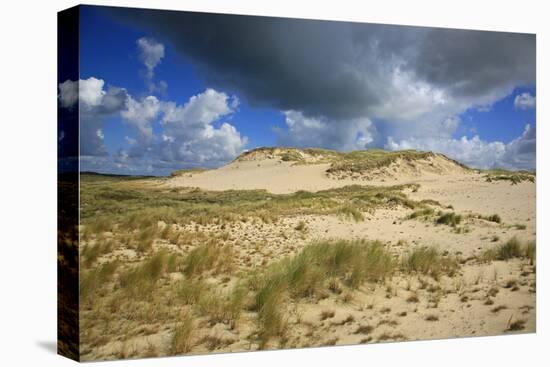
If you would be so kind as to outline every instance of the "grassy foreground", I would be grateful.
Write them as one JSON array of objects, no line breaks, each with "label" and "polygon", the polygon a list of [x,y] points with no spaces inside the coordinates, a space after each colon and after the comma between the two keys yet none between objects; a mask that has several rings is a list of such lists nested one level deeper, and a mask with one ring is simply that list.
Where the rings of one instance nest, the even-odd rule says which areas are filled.
[{"label": "grassy foreground", "polygon": [[[368,214],[384,209],[406,209],[408,219],[422,220],[435,228],[457,227],[467,219],[432,200],[411,200],[407,194],[418,189],[415,184],[386,187],[352,186],[313,193],[303,192],[276,196],[263,190],[211,192],[194,189],[166,189],[155,179],[83,174],[81,178],[80,313],[82,351],[85,360],[156,356],[206,352],[335,344],[339,339],[331,336],[334,328],[343,328],[359,342],[402,340],[414,337],[394,329],[407,317],[421,317],[423,322],[438,323],[440,314],[434,311],[424,314],[417,313],[418,305],[434,310],[448,297],[460,297],[460,302],[467,303],[473,293],[484,293],[482,302],[495,302],[496,281],[463,286],[464,266],[481,266],[501,262],[521,262],[522,269],[531,276],[531,269],[535,269],[535,245],[513,238],[503,241],[496,239],[494,245],[479,256],[464,258],[460,254],[441,251],[435,243],[404,244],[383,242],[364,238],[305,239],[309,224],[299,219],[284,230],[279,230],[286,219],[307,216],[334,216],[350,224],[368,224]],[[248,247],[242,246],[246,232],[233,239],[228,231],[243,224],[265,229],[290,243],[292,250],[276,257],[270,247],[281,242],[277,239],[255,238]],[[408,311],[392,312],[389,307],[374,305],[380,297],[407,305]],[[525,321],[517,316],[506,326],[511,330],[523,330]],[[499,215],[491,215],[474,219],[502,226]],[[249,261],[258,251],[264,254],[264,262]],[[376,321],[360,317],[375,308]],[[505,288],[508,293],[522,286],[519,281]],[[501,314],[505,304],[492,306],[495,315]],[[343,310],[359,310],[338,319]]]}]

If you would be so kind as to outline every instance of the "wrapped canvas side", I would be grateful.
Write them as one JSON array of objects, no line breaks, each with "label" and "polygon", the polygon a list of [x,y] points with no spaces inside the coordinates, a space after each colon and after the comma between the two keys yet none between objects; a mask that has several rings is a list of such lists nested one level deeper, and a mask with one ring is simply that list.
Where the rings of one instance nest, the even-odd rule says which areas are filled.
[{"label": "wrapped canvas side", "polygon": [[79,216],[78,206],[79,190],[78,160],[79,148],[79,126],[78,91],[79,69],[78,63],[79,57],[79,7],[74,7],[58,13],[58,88],[72,89],[72,94],[76,100],[71,108],[63,108],[66,101],[60,100],[58,106],[58,354],[79,361],[79,256],[78,252],[79,234],[78,230]]}]

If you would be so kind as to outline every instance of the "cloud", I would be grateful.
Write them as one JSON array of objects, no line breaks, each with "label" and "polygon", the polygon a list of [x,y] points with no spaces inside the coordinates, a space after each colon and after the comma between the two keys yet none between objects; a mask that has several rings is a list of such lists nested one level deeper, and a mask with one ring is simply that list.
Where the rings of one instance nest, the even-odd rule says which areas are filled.
[{"label": "cloud", "polygon": [[535,108],[536,104],[536,98],[529,93],[525,92],[516,96],[514,100],[514,107],[517,109],[526,110]]},{"label": "cloud", "polygon": [[73,109],[76,105],[78,100],[80,120],[80,155],[93,156],[104,156],[108,154],[104,144],[103,123],[106,118],[123,110],[129,97],[125,89],[111,86],[105,88],[105,84],[104,80],[91,77],[77,81],[66,80],[59,85],[60,94],[58,98],[62,107],[69,109]]},{"label": "cloud", "polygon": [[441,121],[474,106],[488,106],[507,95],[517,86],[535,83],[535,35],[525,34],[383,25],[282,18],[182,12],[171,12],[134,9],[110,9],[122,20],[145,28],[157,36],[170,41],[174,48],[194,64],[200,76],[210,85],[223,90],[238,91],[253,105],[268,106],[281,111],[300,111],[307,117],[324,117],[336,123],[356,118],[363,118],[400,121],[406,124],[412,121]]},{"label": "cloud", "polygon": [[151,38],[141,37],[136,42],[138,49],[140,59],[146,67],[145,79],[150,92],[159,91],[164,91],[167,87],[166,82],[162,81],[157,85],[153,82],[154,76],[154,71],[157,66],[162,60],[165,54],[165,48],[163,44],[156,41],[155,39]]},{"label": "cloud", "polygon": [[[82,169],[103,172],[141,174],[167,174],[176,169],[197,166],[217,166],[228,162],[242,152],[248,139],[240,133],[234,125],[222,120],[235,112],[240,102],[236,97],[210,89],[191,97],[185,104],[179,105],[172,101],[162,101],[153,95],[137,99],[127,93],[125,89],[106,85],[104,80],[92,77],[81,81],[66,81],[60,84],[59,100],[62,107],[72,110],[78,100],[80,107],[80,149]],[[109,154],[104,142],[106,117],[116,116],[133,129],[133,136],[126,136],[127,148],[121,148],[114,154]],[[74,90],[80,90],[79,98],[74,97]]]},{"label": "cloud", "polygon": [[387,138],[387,142],[384,148],[392,150],[413,149],[442,153],[450,157],[466,164],[472,167],[481,168],[509,168],[534,169],[536,166],[536,128],[527,123],[521,136],[513,140],[507,144],[499,141],[488,142],[481,139],[477,135],[469,139],[464,136],[460,139],[446,138],[414,138],[397,141],[391,136]]},{"label": "cloud", "polygon": [[219,165],[232,159],[242,152],[247,142],[247,138],[242,136],[233,125],[225,122],[216,127],[215,123],[221,119],[233,113],[238,105],[238,100],[234,97],[230,97],[226,94],[212,89],[208,89],[202,93],[192,96],[183,106],[172,102],[164,103],[163,108],[164,115],[161,122],[163,127],[162,142],[160,150],[160,155],[164,161],[179,161],[189,165]]},{"label": "cloud", "polygon": [[372,131],[374,128],[370,120],[365,118],[353,119],[339,122],[337,129],[332,122],[324,118],[313,118],[304,116],[301,112],[292,110],[284,112],[287,130],[274,129],[278,137],[278,144],[285,146],[308,147],[319,147],[347,151],[365,149],[373,140]]},{"label": "cloud", "polygon": [[66,80],[65,82],[59,84],[59,88],[60,92],[58,96],[62,107],[67,108],[71,108],[75,105],[78,100],[79,93],[78,92],[78,83],[70,80]]},{"label": "cloud", "polygon": [[155,96],[149,96],[140,101],[136,101],[133,97],[129,96],[126,102],[126,110],[121,111],[121,115],[129,125],[133,126],[138,132],[140,137],[145,143],[150,142],[153,137],[153,129],[152,124],[159,114],[160,108],[160,102]]}]

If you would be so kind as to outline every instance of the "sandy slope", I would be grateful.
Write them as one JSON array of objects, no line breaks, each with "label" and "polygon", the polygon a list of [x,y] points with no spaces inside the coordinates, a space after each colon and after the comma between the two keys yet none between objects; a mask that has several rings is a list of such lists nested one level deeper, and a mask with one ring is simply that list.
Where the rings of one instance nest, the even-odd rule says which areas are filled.
[{"label": "sandy slope", "polygon": [[416,164],[398,161],[386,167],[374,170],[366,174],[351,173],[347,174],[329,175],[325,173],[331,164],[324,163],[297,164],[293,162],[285,162],[275,158],[252,160],[238,160],[220,168],[198,173],[188,173],[169,179],[167,183],[170,187],[196,187],[207,190],[237,190],[264,189],[272,193],[281,194],[295,192],[301,190],[316,191],[356,184],[381,185],[391,185],[422,180],[431,180],[435,181],[443,177],[472,177],[471,173],[440,157],[436,157]]}]

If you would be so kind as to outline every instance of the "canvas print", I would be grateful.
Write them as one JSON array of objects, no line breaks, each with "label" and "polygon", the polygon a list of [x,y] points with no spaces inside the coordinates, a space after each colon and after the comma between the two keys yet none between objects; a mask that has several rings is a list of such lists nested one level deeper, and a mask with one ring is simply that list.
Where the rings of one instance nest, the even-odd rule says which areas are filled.
[{"label": "canvas print", "polygon": [[536,332],[536,36],[531,34],[113,7],[79,6],[59,13],[58,127],[59,157],[59,353],[74,359],[88,361],[436,339]]}]

